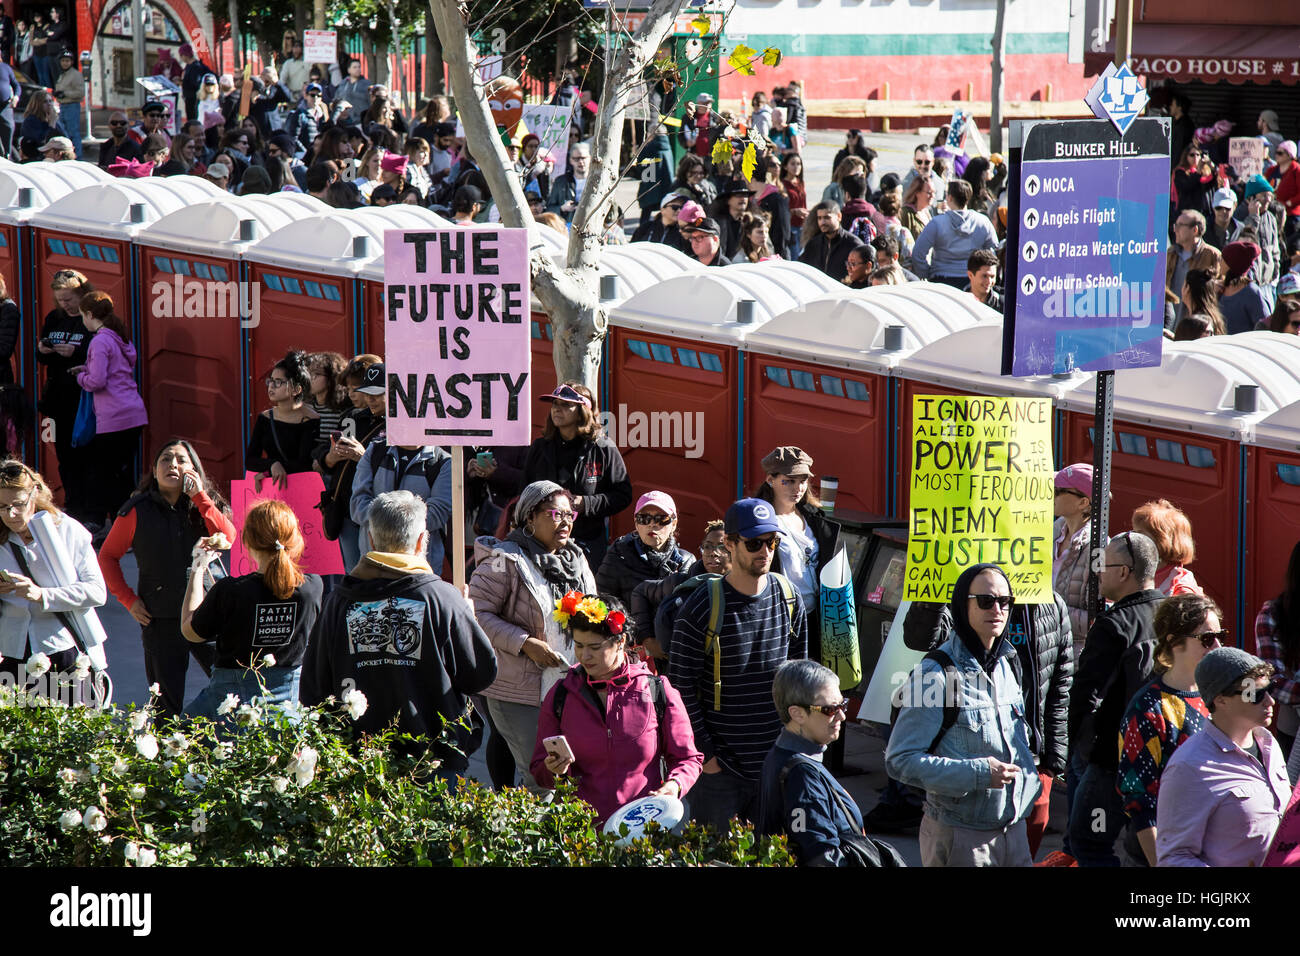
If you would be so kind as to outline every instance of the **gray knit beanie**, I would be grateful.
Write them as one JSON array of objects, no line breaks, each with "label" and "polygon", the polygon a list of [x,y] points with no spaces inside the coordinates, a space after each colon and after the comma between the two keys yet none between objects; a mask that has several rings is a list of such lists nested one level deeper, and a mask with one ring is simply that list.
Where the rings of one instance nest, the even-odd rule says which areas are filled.
[{"label": "gray knit beanie", "polygon": [[515,522],[517,526],[523,527],[536,508],[546,499],[557,493],[567,493],[563,487],[554,482],[546,480],[539,480],[528,485],[520,492],[515,511]]},{"label": "gray knit beanie", "polygon": [[1264,664],[1262,660],[1240,649],[1233,647],[1223,647],[1210,651],[1198,664],[1195,671],[1195,678],[1200,695],[1207,705],[1211,705],[1215,698],[1225,693],[1250,672]]}]

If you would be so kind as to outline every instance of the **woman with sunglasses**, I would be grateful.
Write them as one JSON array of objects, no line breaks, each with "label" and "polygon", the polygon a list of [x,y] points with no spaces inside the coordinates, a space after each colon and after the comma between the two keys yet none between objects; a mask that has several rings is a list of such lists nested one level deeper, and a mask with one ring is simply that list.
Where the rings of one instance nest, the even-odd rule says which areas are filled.
[{"label": "woman with sunglasses", "polygon": [[492,642],[498,661],[497,679],[484,693],[491,730],[505,740],[516,765],[522,770],[524,787],[539,789],[528,768],[533,758],[542,697],[562,678],[573,661],[572,645],[552,615],[557,601],[572,590],[591,594],[597,589],[583,550],[572,540],[576,515],[570,493],[551,481],[533,481],[521,491],[514,512],[514,529],[502,540],[483,536],[475,541],[476,566],[468,588],[478,622]]},{"label": "woman with sunglasses", "polygon": [[691,554],[679,546],[676,540],[677,517],[674,500],[665,492],[651,491],[639,497],[634,514],[635,530],[615,540],[607,551],[596,576],[597,586],[601,593],[614,595],[625,606],[631,606],[632,593],[640,583],[661,578],[687,568],[693,561]]},{"label": "woman with sunglasses", "polygon": [[[577,796],[595,808],[598,828],[621,806],[646,796],[663,795],[682,799],[699,776],[704,757],[696,747],[688,713],[678,691],[664,677],[655,677],[630,651],[635,631],[622,605],[611,596],[570,592],[557,601],[553,615],[566,633],[578,661],[542,701],[530,770],[540,787],[553,788],[557,776],[572,775],[578,779]],[[547,751],[546,740],[563,735],[573,756]]]},{"label": "woman with sunglasses", "polygon": [[1057,472],[1055,477],[1054,516],[1053,585],[1055,591],[1064,599],[1069,610],[1076,660],[1086,637],[1090,621],[1087,595],[1091,528],[1090,524],[1093,465],[1086,463],[1075,463]]},{"label": "woman with sunglasses", "polygon": [[998,565],[980,564],[963,570],[954,587],[951,605],[954,626],[946,642],[923,658],[899,691],[900,710],[885,753],[888,776],[927,792],[920,832],[921,855],[924,866],[1032,866],[1026,822],[1042,786],[1031,751],[1020,683],[1016,676],[1006,632],[1013,598],[1009,581]]},{"label": "woman with sunglasses", "polygon": [[705,580],[704,575],[725,576],[731,569],[731,556],[726,545],[725,525],[723,519],[715,519],[706,523],[699,551],[700,557],[688,567],[655,580],[645,581],[634,587],[630,608],[638,639],[647,654],[656,660],[660,672],[666,672],[669,651],[677,611],[698,585]]},{"label": "woman with sunglasses", "polygon": [[[214,659],[211,644],[188,644],[181,632],[182,605],[188,568],[199,539],[222,532],[232,542],[236,533],[228,505],[208,477],[191,442],[176,437],[163,444],[133,496],[122,507],[99,553],[99,564],[110,591],[141,626],[146,680],[161,685],[160,713],[178,715],[184,703],[185,677],[191,656],[208,675]],[[139,576],[134,590],[128,585],[120,563],[128,550],[134,554]]]},{"label": "woman with sunglasses", "polygon": [[265,381],[270,408],[257,417],[246,453],[245,470],[258,472],[256,481],[259,491],[263,480],[271,478],[281,490],[287,487],[288,474],[312,471],[312,452],[318,441],[320,416],[305,402],[311,392],[311,379],[306,353],[293,349],[273,367]]},{"label": "woman with sunglasses", "polygon": [[839,738],[847,716],[848,701],[843,696],[836,673],[811,659],[783,663],[773,679],[772,696],[784,726],[763,765],[760,789],[759,833],[786,836],[800,866],[846,867],[854,865],[852,854],[845,851],[844,833],[863,834],[863,816],[853,799],[821,762],[828,745]]},{"label": "woman with sunglasses", "polygon": [[1156,808],[1161,773],[1178,746],[1202,728],[1210,713],[1196,685],[1196,667],[1208,652],[1220,646],[1228,633],[1220,630],[1220,610],[1212,600],[1200,594],[1190,593],[1167,598],[1158,608],[1153,622],[1157,636],[1154,653],[1156,677],[1129,702],[1120,727],[1120,748],[1117,787],[1124,800],[1124,810],[1133,823],[1126,832],[1125,848],[1134,865],[1156,866]]},{"label": "woman with sunglasses", "polygon": [[525,459],[523,481],[527,483],[542,480],[554,482],[570,492],[572,506],[577,515],[572,534],[576,542],[585,551],[591,567],[600,567],[608,544],[605,521],[626,508],[633,500],[632,488],[621,453],[603,433],[595,408],[594,394],[579,382],[565,382],[540,400],[552,406],[541,438],[533,442]]}]

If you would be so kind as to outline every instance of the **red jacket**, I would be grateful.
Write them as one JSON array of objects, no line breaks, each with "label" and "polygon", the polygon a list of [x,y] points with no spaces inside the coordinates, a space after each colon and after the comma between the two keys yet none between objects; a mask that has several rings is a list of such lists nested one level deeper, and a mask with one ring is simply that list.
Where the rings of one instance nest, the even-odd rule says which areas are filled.
[{"label": "red jacket", "polygon": [[[597,809],[599,826],[622,805],[644,796],[661,786],[658,755],[662,736],[669,779],[678,782],[684,797],[698,777],[704,758],[695,746],[690,721],[679,692],[662,677],[666,701],[664,733],[660,734],[651,695],[650,673],[643,663],[631,660],[617,680],[626,676],[628,682],[610,687],[605,714],[600,713],[595,692],[587,684],[585,669],[576,664],[542,702],[531,772],[540,786],[554,787],[554,776],[545,766],[546,752],[541,741],[563,733],[576,757],[568,772],[579,779],[577,795]],[[559,685],[568,690],[561,721],[555,720],[554,697]]]},{"label": "red jacket", "polygon": [[1275,197],[1285,207],[1287,216],[1300,216],[1300,164],[1293,160],[1287,172],[1278,176]]}]

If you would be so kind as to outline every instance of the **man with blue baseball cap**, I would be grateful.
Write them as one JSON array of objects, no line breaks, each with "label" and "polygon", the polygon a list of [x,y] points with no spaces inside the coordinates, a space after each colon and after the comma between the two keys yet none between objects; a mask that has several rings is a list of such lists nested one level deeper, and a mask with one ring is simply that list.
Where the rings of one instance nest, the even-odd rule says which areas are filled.
[{"label": "man with blue baseball cap", "polygon": [[775,673],[785,661],[807,657],[808,624],[804,606],[796,589],[784,576],[769,571],[782,529],[771,503],[753,497],[734,502],[724,515],[725,544],[732,557],[731,569],[726,575],[709,579],[692,593],[678,611],[673,634],[669,679],[681,694],[691,719],[696,744],[706,757],[702,774],[688,797],[693,819],[723,829],[734,815],[752,822],[757,821],[759,781],[764,760],[782,728],[770,702]]}]

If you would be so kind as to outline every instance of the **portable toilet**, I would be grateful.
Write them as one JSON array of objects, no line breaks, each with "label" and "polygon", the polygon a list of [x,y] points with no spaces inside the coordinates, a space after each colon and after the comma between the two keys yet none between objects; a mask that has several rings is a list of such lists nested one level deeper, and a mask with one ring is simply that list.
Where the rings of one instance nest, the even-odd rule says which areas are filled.
[{"label": "portable toilet", "polygon": [[[1300,399],[1300,337],[1266,332],[1254,332],[1233,336],[1218,336],[1195,342],[1166,343],[1160,367],[1116,371],[1110,533],[1129,529],[1132,510],[1147,501],[1165,497],[1188,514],[1197,548],[1197,557],[1192,569],[1199,583],[1218,601],[1239,635],[1243,633],[1240,600],[1244,593],[1242,554],[1245,546],[1246,458],[1243,445],[1259,421]],[[1064,396],[1066,460],[1092,462],[1095,388],[1080,386]]]},{"label": "portable toilet", "polygon": [[[843,286],[822,273],[800,263],[772,262],[701,269],[661,281],[609,311],[612,340],[609,346],[611,438],[622,451],[637,494],[656,488],[674,495],[682,538],[691,545],[697,542],[705,521],[722,516],[727,506],[741,494],[744,469],[741,433],[745,400],[742,341],[770,319]],[[616,534],[632,529],[631,509],[615,517]]]},{"label": "portable toilet", "polygon": [[[33,214],[29,220],[35,273],[35,317],[43,317],[55,307],[49,278],[58,270],[69,269],[83,273],[95,289],[111,296],[118,314],[130,324],[134,338],[138,338],[139,304],[134,294],[138,290],[133,280],[137,266],[133,241],[147,225],[188,205],[229,196],[212,183],[194,175],[149,179],[113,179],[76,189]],[[43,443],[38,466],[54,487],[57,473],[53,443]]]},{"label": "portable toilet", "polygon": [[140,262],[137,297],[142,304],[141,341],[142,392],[150,415],[145,444],[147,455],[156,450],[157,443],[175,435],[191,439],[208,475],[222,487],[243,476],[242,424],[245,420],[242,357],[243,322],[259,322],[269,317],[260,308],[255,286],[243,283],[240,259],[247,249],[293,221],[329,211],[329,206],[305,194],[282,193],[205,200],[177,210],[148,225],[136,238]]},{"label": "portable toilet", "polygon": [[1244,566],[1243,617],[1246,626],[1240,632],[1249,639],[1253,635],[1252,623],[1264,601],[1274,599],[1283,589],[1292,551],[1300,542],[1300,402],[1295,402],[1267,416],[1255,426],[1247,447],[1247,493],[1245,549],[1241,557]]},{"label": "portable toilet", "polygon": [[[895,479],[899,491],[895,500],[898,516],[907,516],[910,511],[909,477],[911,472],[912,409],[915,396],[929,394],[1048,398],[1055,404],[1082,381],[1095,381],[1094,377],[1077,372],[1051,376],[1016,377],[1000,375],[1003,327],[999,316],[993,321],[970,326],[928,344],[902,359],[894,372],[898,380],[898,467]],[[1053,442],[1060,433],[1059,415],[1054,415]],[[952,297],[969,295],[952,289]],[[934,283],[929,291],[940,290],[941,286]]]},{"label": "portable toilet", "polygon": [[999,321],[996,313],[969,296],[951,305],[930,295],[921,282],[851,291],[842,291],[816,298],[774,318],[747,336],[740,349],[745,353],[745,490],[751,490],[765,479],[760,462],[763,455],[778,445],[797,444],[814,458],[814,473],[838,478],[836,506],[878,515],[890,514],[893,507],[892,465],[896,458],[899,432],[890,376],[905,356],[960,329]]}]

